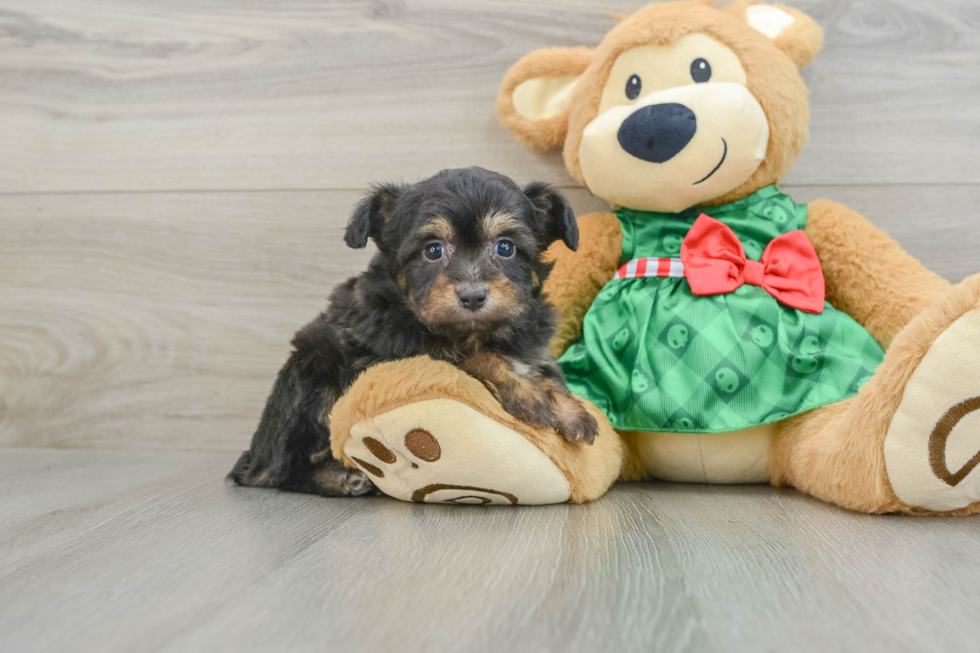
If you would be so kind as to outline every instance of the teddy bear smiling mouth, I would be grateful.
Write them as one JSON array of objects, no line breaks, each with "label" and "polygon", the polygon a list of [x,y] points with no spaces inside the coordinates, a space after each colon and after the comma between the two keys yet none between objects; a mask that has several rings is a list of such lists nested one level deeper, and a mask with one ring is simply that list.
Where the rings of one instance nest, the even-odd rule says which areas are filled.
[{"label": "teddy bear smiling mouth", "polygon": [[722,141],[724,148],[723,154],[721,159],[711,172],[706,176],[692,185],[696,186],[706,181],[712,177],[721,167],[724,163],[727,157],[728,151],[727,141],[722,137]]}]

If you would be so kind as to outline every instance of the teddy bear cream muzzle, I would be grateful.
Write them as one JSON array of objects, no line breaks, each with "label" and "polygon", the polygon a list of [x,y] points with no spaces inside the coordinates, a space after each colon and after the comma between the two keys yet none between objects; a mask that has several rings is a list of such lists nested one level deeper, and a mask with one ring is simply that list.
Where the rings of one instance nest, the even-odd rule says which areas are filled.
[{"label": "teddy bear cream muzzle", "polygon": [[765,158],[769,139],[769,125],[762,107],[745,86],[731,82],[687,85],[655,92],[642,97],[634,104],[616,106],[600,114],[584,129],[579,152],[582,171],[588,186],[593,192],[614,204],[643,210],[674,212],[728,193],[750,178]]}]

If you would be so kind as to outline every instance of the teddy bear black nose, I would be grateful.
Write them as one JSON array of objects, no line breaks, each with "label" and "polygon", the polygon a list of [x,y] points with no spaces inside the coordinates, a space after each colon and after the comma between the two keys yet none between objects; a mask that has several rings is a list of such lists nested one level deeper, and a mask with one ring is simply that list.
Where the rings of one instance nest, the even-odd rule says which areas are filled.
[{"label": "teddy bear black nose", "polygon": [[469,286],[457,289],[457,296],[460,303],[464,308],[473,311],[477,310],[483,307],[487,299],[489,292],[486,286]]},{"label": "teddy bear black nose", "polygon": [[696,133],[697,123],[695,113],[685,106],[677,103],[667,103],[642,107],[630,115],[622,124],[618,132],[618,140],[623,149],[633,156],[643,160],[658,163],[666,162],[682,151]]}]

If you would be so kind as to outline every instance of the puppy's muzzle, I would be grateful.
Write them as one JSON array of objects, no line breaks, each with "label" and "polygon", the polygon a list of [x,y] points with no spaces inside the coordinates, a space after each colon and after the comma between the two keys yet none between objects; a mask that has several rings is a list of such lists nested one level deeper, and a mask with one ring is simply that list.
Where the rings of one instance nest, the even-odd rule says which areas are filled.
[{"label": "puppy's muzzle", "polygon": [[618,132],[618,140],[623,149],[633,156],[642,160],[657,163],[663,163],[671,159],[683,150],[693,138],[697,130],[697,122],[695,113],[685,105],[677,103],[665,103],[642,107],[630,115],[622,124]]},{"label": "puppy's muzzle", "polygon": [[487,286],[477,285],[457,287],[457,297],[460,304],[463,308],[472,311],[478,310],[484,306],[489,296],[489,290]]}]

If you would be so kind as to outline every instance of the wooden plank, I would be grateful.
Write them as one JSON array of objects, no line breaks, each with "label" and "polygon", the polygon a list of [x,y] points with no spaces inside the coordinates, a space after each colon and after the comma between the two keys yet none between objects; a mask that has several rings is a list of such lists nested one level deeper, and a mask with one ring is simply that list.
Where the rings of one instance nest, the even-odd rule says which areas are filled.
[{"label": "wooden plank", "polygon": [[[518,176],[573,185],[556,153],[529,153],[497,124],[492,106],[504,70],[527,52],[542,46],[595,46],[616,21],[609,14],[636,9],[636,1],[477,0],[465,3],[439,0],[409,2],[257,0],[244,6],[233,0],[162,1],[88,0],[67,4],[48,0],[4,0],[0,5],[0,150],[0,192],[50,191],[220,189],[353,189],[379,178],[412,179],[443,168],[477,164]],[[846,0],[795,0],[792,4],[811,13],[827,30],[826,50],[805,73],[813,101],[811,143],[786,181],[795,184],[843,184],[974,183],[980,164],[980,17],[975,0],[852,2]]]},{"label": "wooden plank", "polygon": [[[332,286],[364,268],[371,252],[349,250],[341,244],[342,228],[359,193],[335,192],[188,193],[0,196],[0,424],[0,446],[171,448],[205,450],[239,450],[247,446],[275,374],[287,355],[291,334],[320,311]],[[980,230],[975,211],[980,204],[980,185],[933,188],[787,188],[801,200],[825,195],[859,207],[929,266],[955,281],[977,270]],[[579,214],[605,206],[581,189],[568,193]]]},{"label": "wooden plank", "polygon": [[230,454],[8,450],[0,454],[0,609],[0,649],[22,653],[51,650],[96,651],[432,651],[809,651],[971,650],[980,632],[974,609],[980,599],[980,570],[974,556],[980,521],[971,518],[923,519],[867,516],[845,512],[792,492],[761,486],[723,487],[657,484],[620,485],[595,505],[518,508],[422,507],[383,498],[336,500],[225,486],[221,477],[234,458]]}]

